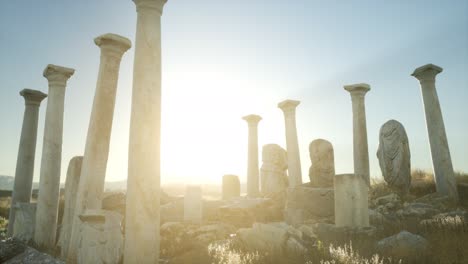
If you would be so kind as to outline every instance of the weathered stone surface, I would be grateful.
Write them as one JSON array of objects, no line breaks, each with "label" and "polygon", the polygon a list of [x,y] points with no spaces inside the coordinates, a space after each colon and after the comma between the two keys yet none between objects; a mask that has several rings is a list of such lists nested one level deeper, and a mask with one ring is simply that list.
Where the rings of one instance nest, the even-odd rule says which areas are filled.
[{"label": "weathered stone surface", "polygon": [[332,224],[322,223],[316,223],[311,225],[314,233],[319,240],[323,242],[329,242],[334,243],[334,241],[348,241],[352,240],[356,241],[363,240],[367,240],[375,238],[376,234],[376,228],[371,226],[364,227],[338,226]]},{"label": "weathered stone surface", "polygon": [[398,234],[381,240],[378,242],[376,248],[379,253],[385,256],[390,256],[394,259],[402,259],[402,258],[406,261],[410,260],[414,260],[419,257],[422,257],[429,248],[429,244],[425,238],[418,235],[413,234],[406,231],[403,231]]},{"label": "weathered stone surface", "polygon": [[333,182],[335,174],[334,155],[333,147],[331,143],[323,139],[318,139],[311,142],[309,146],[309,151],[310,157],[312,164],[309,170],[309,175],[312,186],[317,187],[324,187],[328,188],[333,187]]},{"label": "weathered stone surface", "polygon": [[262,154],[262,161],[263,163],[261,169],[261,190],[262,194],[267,195],[283,191],[288,187],[288,180],[286,170],[288,167],[288,161],[286,151],[278,145],[274,144],[263,145]]},{"label": "weathered stone surface", "polygon": [[361,176],[365,180],[366,184],[370,186],[370,176],[368,144],[367,131],[366,119],[365,104],[365,96],[368,91],[370,91],[370,85],[363,83],[358,84],[344,86],[344,89],[350,92],[351,97],[352,101],[353,119],[353,149],[354,169],[354,173]]},{"label": "weathered stone surface", "polygon": [[35,203],[16,203],[15,208],[16,217],[13,226],[13,237],[19,240],[27,243],[33,238],[34,232],[35,223],[36,205]]},{"label": "weathered stone surface", "polygon": [[242,117],[248,124],[248,130],[249,128],[248,137],[248,153],[247,176],[247,196],[252,197],[256,197],[260,194],[259,185],[259,175],[258,152],[258,124],[262,118],[257,115],[250,115]]},{"label": "weathered stone surface", "polygon": [[296,109],[300,102],[296,100],[288,100],[281,101],[277,106],[283,111],[285,122],[286,147],[288,152],[287,161],[289,181],[289,185],[292,187],[302,184],[302,175],[298,141],[296,123]]},{"label": "weathered stone surface", "polygon": [[43,72],[43,76],[48,79],[49,88],[44,130],[43,145],[41,161],[39,189],[40,190],[37,202],[36,219],[34,237],[34,241],[38,247],[43,248],[52,249],[56,244],[56,238],[59,200],[62,153],[63,123],[66,85],[69,78],[73,75],[75,70],[59,66],[49,64]]},{"label": "weathered stone surface", "polygon": [[41,101],[48,96],[38,90],[24,89],[19,94],[25,98],[25,108],[19,146],[12,194],[12,198],[9,216],[8,234],[10,237],[13,233],[13,228],[15,220],[15,206],[17,202],[25,203],[29,203],[31,199],[31,195],[33,180],[37,135],[39,108]]},{"label": "weathered stone surface", "polygon": [[283,213],[286,196],[286,192],[281,193],[278,193],[268,198],[243,198],[231,200],[229,204],[222,206],[218,209],[218,220],[222,222],[231,224],[237,227],[251,227],[254,222],[266,222],[283,221],[284,218]]},{"label": "weathered stone surface", "polygon": [[76,193],[76,204],[74,210],[72,219],[73,223],[73,228],[70,234],[70,247],[68,251],[68,261],[71,262],[76,258],[76,252],[78,236],[78,226],[80,222],[79,217],[85,210],[96,209],[101,209],[110,143],[113,118],[120,65],[123,54],[131,47],[131,41],[124,37],[114,34],[108,33],[97,37],[93,40],[100,49],[101,55],[97,82],[93,102],[87,134],[81,173],[78,189]]},{"label": "weathered stone surface", "polygon": [[234,226],[223,223],[212,223],[205,225],[201,225],[179,222],[167,222],[161,226],[161,255],[164,257],[172,257],[180,255],[185,252],[189,251],[200,246],[206,246],[212,242],[229,238],[231,234],[235,233],[236,229]]},{"label": "weathered stone surface", "polygon": [[288,233],[285,229],[272,225],[260,223],[255,223],[252,228],[243,228],[238,230],[237,235],[239,238],[249,250],[255,251],[266,252],[273,252],[281,254],[283,251],[286,243],[288,239]]},{"label": "weathered stone surface", "polygon": [[123,216],[115,212],[103,210],[86,210],[84,214],[80,215],[80,220],[82,221],[79,246],[78,250],[78,263],[119,263],[122,258],[124,242],[121,223],[123,218]]},{"label": "weathered stone surface", "polygon": [[202,207],[203,203],[202,196],[202,190],[200,186],[187,186],[184,198],[184,221],[196,223],[201,223],[203,216],[203,211]]},{"label": "weathered stone surface", "polygon": [[335,207],[335,224],[338,226],[349,226],[353,227],[362,226],[364,227],[369,226],[368,199],[368,186],[364,176],[356,174],[342,174],[335,176],[334,187],[335,185],[335,201],[334,199]]},{"label": "weathered stone surface", "polygon": [[[240,181],[238,176],[236,175],[224,175],[222,179],[222,199],[224,200],[228,200],[228,199],[240,197]],[[258,180],[258,172],[257,174],[257,182]],[[257,172],[258,170],[258,164],[257,166]],[[258,188],[258,182],[257,184],[257,190]]]},{"label": "weathered stone surface", "polygon": [[382,173],[385,180],[391,188],[401,194],[407,194],[411,184],[411,172],[410,151],[408,139],[406,132],[402,124],[395,120],[389,120],[381,127],[379,137],[379,145],[377,155]]},{"label": "weathered stone surface", "polygon": [[138,0],[133,0],[136,6],[137,14],[135,41],[132,96],[128,164],[128,174],[125,225],[125,243],[124,264],[143,263],[157,263],[159,260],[160,236],[160,180],[161,176],[160,165],[161,119],[161,18],[164,5],[168,0],[156,0],[152,1]]},{"label": "weathered stone surface", "polygon": [[61,224],[59,240],[57,244],[60,248],[61,252],[61,257],[66,259],[68,252],[69,240],[71,235],[73,224],[73,215],[75,211],[76,198],[80,177],[83,158],[82,156],[78,156],[71,159],[68,167],[66,180],[65,187],[65,192],[64,211]]},{"label": "weathered stone surface", "polygon": [[442,68],[432,64],[428,64],[418,68],[411,75],[418,79],[420,83],[425,112],[426,122],[428,133],[435,180],[437,192],[441,194],[450,196],[454,201],[458,201],[458,196],[455,176],[452,163],[445,127],[440,104],[437,93],[435,83],[436,75],[442,72]]},{"label": "weathered stone surface", "polygon": [[102,202],[102,209],[105,210],[114,211],[119,213],[124,216],[125,214],[125,202],[126,196],[124,192],[108,192],[104,194]]},{"label": "weathered stone surface", "polygon": [[288,192],[285,209],[285,218],[287,223],[295,226],[311,220],[318,219],[322,220],[325,218],[333,218],[335,209],[334,194],[333,188],[319,188],[311,187],[310,184],[305,184],[288,189]]},{"label": "weathered stone surface", "polygon": [[26,264],[24,263],[33,264],[63,264],[65,263],[48,255],[40,252],[32,248],[28,247],[23,243],[16,239],[9,239],[7,240],[0,241],[0,263],[7,264]]}]

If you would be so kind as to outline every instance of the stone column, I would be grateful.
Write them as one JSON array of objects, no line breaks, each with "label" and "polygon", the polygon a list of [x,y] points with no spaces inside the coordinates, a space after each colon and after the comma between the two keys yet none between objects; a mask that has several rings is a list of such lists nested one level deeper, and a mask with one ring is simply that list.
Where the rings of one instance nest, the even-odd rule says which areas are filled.
[{"label": "stone column", "polygon": [[128,174],[126,205],[124,264],[137,263],[157,263],[159,259],[160,236],[160,155],[161,109],[161,15],[166,0],[134,0],[137,11],[137,22],[135,48],[132,101],[130,127]]},{"label": "stone column", "polygon": [[243,116],[243,120],[247,121],[249,130],[248,135],[248,158],[247,181],[247,197],[257,197],[259,194],[259,172],[258,149],[258,124],[262,118],[257,115],[249,115],[244,117]]},{"label": "stone column", "polygon": [[203,210],[202,205],[203,200],[202,199],[202,190],[200,186],[187,186],[184,198],[184,221],[194,223],[201,223],[202,221],[203,213],[202,215]]},{"label": "stone column", "polygon": [[366,125],[365,102],[365,97],[366,93],[370,90],[370,85],[363,83],[359,84],[349,85],[344,86],[344,89],[348,91],[351,95],[352,102],[353,116],[353,147],[354,169],[355,174],[362,175],[369,186],[370,186],[369,158],[368,145],[367,130]]},{"label": "stone column", "polygon": [[293,187],[302,184],[302,179],[301,164],[299,150],[297,134],[296,123],[296,108],[300,103],[300,101],[290,100],[286,100],[279,103],[278,107],[283,111],[285,120],[285,127],[286,141],[287,151],[288,165],[289,187]]},{"label": "stone column", "polygon": [[430,64],[417,68],[412,75],[420,81],[421,88],[425,112],[426,121],[433,165],[434,177],[435,179],[437,192],[451,197],[455,200],[458,200],[458,195],[455,177],[450,153],[441,109],[435,85],[435,78],[438,73],[442,72],[443,69],[433,64]]},{"label": "stone column", "polygon": [[15,217],[15,206],[17,202],[25,203],[29,203],[31,197],[33,177],[37,134],[39,107],[42,100],[48,96],[40,91],[24,89],[19,94],[25,98],[25,108],[19,147],[17,159],[14,183],[9,217],[8,232],[8,236],[12,236]]},{"label": "stone column", "polygon": [[121,36],[113,34],[104,34],[94,39],[95,44],[100,47],[101,51],[100,66],[88,131],[84,154],[80,180],[76,200],[76,205],[73,217],[73,229],[71,233],[68,261],[72,263],[76,259],[77,249],[77,244],[79,236],[78,232],[80,223],[79,215],[83,214],[84,210],[100,209],[104,186],[113,118],[120,63],[123,55],[131,46],[130,40]]},{"label": "stone column", "polygon": [[335,191],[335,226],[365,227],[369,226],[368,197],[368,185],[363,176],[364,175],[352,174],[335,175],[334,185]]},{"label": "stone column", "polygon": [[67,68],[49,64],[45,69],[43,75],[48,79],[49,85],[49,90],[45,121],[44,136],[41,164],[39,193],[36,214],[34,241],[39,248],[47,249],[51,249],[55,246],[60,186],[60,179],[62,152],[63,120],[64,108],[65,90],[68,79],[74,74],[74,69]]},{"label": "stone column", "polygon": [[68,166],[66,179],[65,186],[65,195],[64,210],[62,219],[61,230],[59,237],[58,245],[61,251],[61,256],[63,259],[67,259],[68,248],[71,234],[72,230],[73,220],[73,216],[75,209],[77,193],[78,186],[80,181],[80,174],[81,176],[83,157],[81,156],[76,156],[71,159]]}]

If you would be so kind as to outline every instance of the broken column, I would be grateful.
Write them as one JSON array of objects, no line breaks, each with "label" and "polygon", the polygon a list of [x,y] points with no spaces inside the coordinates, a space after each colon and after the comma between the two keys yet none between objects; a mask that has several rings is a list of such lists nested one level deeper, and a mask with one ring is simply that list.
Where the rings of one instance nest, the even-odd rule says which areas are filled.
[{"label": "broken column", "polygon": [[24,97],[25,103],[25,108],[24,115],[17,159],[12,197],[9,218],[8,231],[7,235],[10,236],[13,234],[13,228],[15,220],[15,206],[17,202],[25,203],[29,203],[31,197],[33,177],[38,124],[39,108],[41,101],[48,96],[47,95],[39,91],[28,89],[23,89],[19,94]]},{"label": "broken column", "polygon": [[113,34],[104,34],[94,39],[95,44],[101,49],[100,66],[92,110],[89,124],[81,173],[77,194],[75,211],[72,217],[73,221],[70,243],[70,248],[67,259],[70,263],[75,259],[77,244],[79,226],[80,222],[79,217],[86,209],[100,209],[104,186],[108,156],[116,94],[120,64],[123,55],[131,46],[131,42],[127,38]]},{"label": "broken column", "polygon": [[194,223],[200,223],[202,220],[202,191],[200,186],[187,186],[184,198],[184,221]]},{"label": "broken column", "polygon": [[423,99],[427,127],[431,152],[433,166],[434,176],[437,192],[446,195],[458,201],[458,195],[455,177],[444,123],[440,105],[435,85],[435,79],[436,75],[442,72],[442,68],[432,64],[428,64],[416,69],[412,75],[419,80]]},{"label": "broken column", "polygon": [[71,159],[68,166],[66,179],[65,186],[64,209],[59,237],[59,240],[57,244],[60,248],[61,252],[61,257],[65,260],[67,256],[69,243],[72,230],[73,220],[73,216],[75,209],[76,199],[78,187],[79,184],[83,158],[82,156],[76,156]]},{"label": "broken column", "polygon": [[363,176],[356,174],[341,174],[335,176],[334,185],[335,215],[335,225],[338,226],[361,227],[365,227],[369,226],[368,196],[368,185]]},{"label": "broken column", "polygon": [[366,93],[370,90],[370,85],[363,83],[358,84],[344,86],[344,89],[350,92],[352,101],[353,119],[353,148],[354,166],[354,170],[355,174],[360,175],[364,177],[366,183],[370,186],[369,157],[368,148],[367,129],[366,124],[365,101],[365,97]]},{"label": "broken column", "polygon": [[224,175],[222,179],[222,199],[224,200],[228,200],[232,198],[236,198],[240,197],[240,181],[238,176],[236,175]]},{"label": "broken column", "polygon": [[79,236],[78,251],[77,257],[78,263],[94,263],[98,264],[111,263],[121,263],[122,256],[123,252],[124,242],[121,223],[123,218],[122,215],[116,212],[104,210],[85,210],[85,212],[79,216],[82,226]]},{"label": "broken column", "polygon": [[259,195],[259,172],[258,149],[258,124],[262,118],[257,115],[249,115],[242,118],[247,121],[249,130],[248,135],[248,159],[247,182],[247,197],[255,197]]},{"label": "broken column", "polygon": [[49,64],[45,69],[43,75],[48,79],[49,85],[49,89],[44,130],[44,137],[40,173],[39,194],[37,204],[34,241],[39,248],[52,249],[55,245],[57,226],[60,184],[60,179],[62,152],[63,120],[65,92],[67,81],[74,73],[74,69]]},{"label": "broken column", "polygon": [[285,123],[286,145],[287,150],[288,166],[289,186],[292,187],[302,184],[302,177],[300,157],[299,150],[297,133],[296,124],[296,108],[300,103],[300,101],[290,100],[286,100],[279,103],[278,106],[284,113]]},{"label": "broken column", "polygon": [[160,148],[161,122],[161,15],[166,0],[134,0],[137,11],[137,20],[133,82],[133,88],[130,127],[128,174],[126,206],[124,264],[137,263],[157,263],[159,259],[160,237]]}]

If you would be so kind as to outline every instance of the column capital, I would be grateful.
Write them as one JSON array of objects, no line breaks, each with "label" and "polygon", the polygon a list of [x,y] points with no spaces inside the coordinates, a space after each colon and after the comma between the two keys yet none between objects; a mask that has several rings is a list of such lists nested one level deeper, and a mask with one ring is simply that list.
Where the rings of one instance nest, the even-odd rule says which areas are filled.
[{"label": "column capital", "polygon": [[141,11],[142,10],[156,10],[161,16],[162,14],[162,13],[164,5],[167,1],[168,0],[133,0],[137,8],[137,12]]},{"label": "column capital", "polygon": [[360,83],[358,84],[346,85],[345,84],[344,89],[350,93],[352,97],[357,96],[364,96],[369,90],[370,92],[370,85],[365,83]]},{"label": "column capital", "polygon": [[246,121],[247,121],[248,125],[251,126],[255,126],[263,119],[258,115],[250,114],[252,115],[248,115],[241,118]]},{"label": "column capital", "polygon": [[287,99],[289,100],[285,100],[279,103],[278,104],[278,108],[280,108],[284,113],[285,114],[295,113],[296,106],[297,107],[300,103],[300,101],[294,100]]},{"label": "column capital", "polygon": [[22,89],[19,94],[25,99],[25,104],[28,105],[40,105],[40,104],[44,98],[45,99],[47,96],[48,95],[40,91],[29,89]]},{"label": "column capital", "polygon": [[48,64],[44,70],[43,75],[48,80],[50,84],[55,83],[62,85],[65,85],[68,79],[74,74],[75,70],[73,69],[55,65],[51,64]]},{"label": "column capital", "polygon": [[99,47],[100,47],[103,53],[120,59],[125,52],[129,49],[130,49],[132,45],[130,40],[129,39],[119,35],[110,33],[109,33],[98,36],[94,40],[95,44]]},{"label": "column capital", "polygon": [[435,76],[444,70],[440,67],[433,64],[427,64],[425,65],[420,67],[414,70],[414,71],[411,75],[419,80],[420,82],[425,81],[435,81]]}]

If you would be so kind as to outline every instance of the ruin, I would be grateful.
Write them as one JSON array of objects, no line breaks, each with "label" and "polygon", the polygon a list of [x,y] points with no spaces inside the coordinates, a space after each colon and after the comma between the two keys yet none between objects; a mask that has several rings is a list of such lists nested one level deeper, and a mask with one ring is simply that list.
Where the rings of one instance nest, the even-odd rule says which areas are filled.
[{"label": "ruin", "polygon": [[49,89],[44,130],[44,137],[40,173],[40,190],[37,203],[35,226],[34,241],[40,248],[51,249],[55,246],[56,238],[59,197],[61,167],[64,109],[64,104],[66,85],[68,80],[74,73],[74,69],[49,64],[44,70],[43,75],[48,81],[49,85]]},{"label": "ruin", "polygon": [[257,197],[259,194],[259,179],[258,144],[258,124],[262,118],[257,115],[250,115],[242,117],[248,124],[248,130],[249,128],[248,137],[248,151],[247,186],[247,195],[250,197]]},{"label": "ruin", "polygon": [[9,236],[13,235],[13,228],[15,220],[16,209],[16,203],[29,203],[31,198],[34,169],[37,135],[39,111],[40,104],[48,95],[36,90],[24,89],[19,93],[25,99],[25,108],[22,127],[17,159],[12,197],[9,218],[9,223],[7,233]]}]

